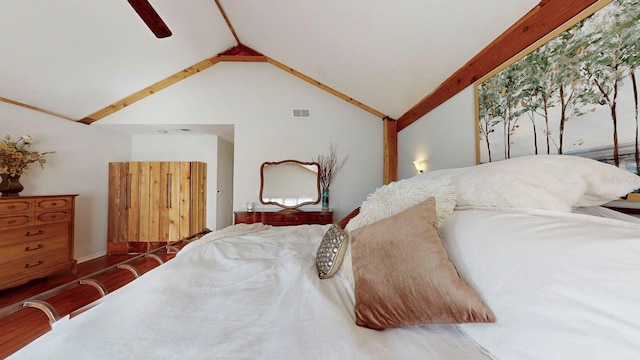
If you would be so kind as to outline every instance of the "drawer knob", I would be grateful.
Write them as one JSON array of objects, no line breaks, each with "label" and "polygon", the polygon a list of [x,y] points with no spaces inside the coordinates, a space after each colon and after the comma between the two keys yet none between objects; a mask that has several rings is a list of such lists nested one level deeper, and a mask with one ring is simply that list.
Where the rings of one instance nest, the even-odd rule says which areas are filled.
[{"label": "drawer knob", "polygon": [[8,219],[8,224],[12,224],[15,223],[15,220],[13,219],[9,220]]},{"label": "drawer knob", "polygon": [[29,246],[28,245],[25,249],[25,251],[33,251],[38,250],[44,248],[44,245],[40,244],[39,243],[36,247],[32,248]]},{"label": "drawer knob", "polygon": [[35,236],[44,234],[44,231],[42,230],[37,230],[39,231],[35,233],[31,233],[29,230],[25,235],[26,236]]},{"label": "drawer knob", "polygon": [[9,209],[13,209],[16,208],[16,205],[9,205],[8,207]]},{"label": "drawer knob", "polygon": [[43,264],[45,262],[41,260],[40,259],[37,263],[33,264],[28,264],[30,263],[25,264],[25,268],[31,268],[39,266]]}]

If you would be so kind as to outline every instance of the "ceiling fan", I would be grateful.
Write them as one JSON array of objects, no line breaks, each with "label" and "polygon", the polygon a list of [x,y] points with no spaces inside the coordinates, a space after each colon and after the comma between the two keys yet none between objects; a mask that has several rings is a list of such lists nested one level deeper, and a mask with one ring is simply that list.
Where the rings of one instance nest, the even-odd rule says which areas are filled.
[{"label": "ceiling fan", "polygon": [[148,0],[128,0],[129,3],[134,9],[142,19],[157,38],[163,38],[168,37],[172,35],[171,31],[151,5]]}]

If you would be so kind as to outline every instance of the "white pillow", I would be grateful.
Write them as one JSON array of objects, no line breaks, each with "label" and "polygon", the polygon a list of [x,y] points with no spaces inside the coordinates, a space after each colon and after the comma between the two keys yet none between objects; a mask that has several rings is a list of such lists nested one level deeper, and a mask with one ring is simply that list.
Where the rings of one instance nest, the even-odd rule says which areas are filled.
[{"label": "white pillow", "polygon": [[417,177],[413,177],[388,184],[378,188],[375,192],[369,195],[365,201],[361,205],[359,214],[349,221],[346,227],[346,231],[352,231],[356,229],[390,217],[423,202],[430,197],[434,197],[436,202],[436,212],[438,216],[438,225],[441,225],[448,216],[452,213],[456,203],[456,191],[449,178],[425,179]]},{"label": "white pillow", "polygon": [[[384,185],[368,196],[361,206],[359,214],[350,220],[344,229],[349,232],[395,215],[416,205],[423,202],[432,196],[436,203],[436,212],[438,219],[438,225],[442,224],[453,211],[456,205],[456,188],[450,184],[450,180],[445,177],[434,179],[428,179],[417,177],[413,177]],[[340,272],[353,286],[354,282],[351,257],[351,248],[349,243]]]},{"label": "white pillow", "polygon": [[436,178],[446,175],[457,188],[457,206],[509,207],[514,208],[532,208],[570,212],[572,207],[593,206],[600,205],[619,198],[640,187],[640,176],[607,164],[588,158],[566,155],[534,155],[505,160],[464,168],[443,170],[424,174],[417,177]]}]

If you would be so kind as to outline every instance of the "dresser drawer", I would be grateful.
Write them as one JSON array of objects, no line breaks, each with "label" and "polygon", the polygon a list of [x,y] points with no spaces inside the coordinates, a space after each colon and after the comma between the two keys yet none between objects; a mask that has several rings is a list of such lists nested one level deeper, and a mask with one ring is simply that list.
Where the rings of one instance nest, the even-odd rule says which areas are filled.
[{"label": "dresser drawer", "polygon": [[39,210],[70,209],[72,204],[71,198],[67,197],[61,197],[57,198],[55,197],[49,198],[41,199],[36,202],[36,208]]},{"label": "dresser drawer", "polygon": [[[69,223],[52,223],[18,228],[16,229],[5,229],[0,237],[0,247],[17,243],[20,243],[33,241],[47,239],[59,236],[68,236],[69,230]],[[0,252],[4,250],[0,248]]]},{"label": "dresser drawer", "polygon": [[308,220],[308,215],[300,212],[296,212],[294,213],[288,213],[283,215],[282,222],[303,224],[307,222]]},{"label": "dresser drawer", "polygon": [[284,211],[263,211],[247,212],[241,211],[235,212],[235,224],[245,223],[248,224],[259,222],[270,225],[277,226],[290,226],[308,224],[331,224],[333,221],[333,213],[329,211],[322,212],[316,211],[282,210]]},{"label": "dresser drawer", "polygon": [[255,219],[255,213],[251,212],[240,212],[235,214],[235,224],[240,224],[242,223],[247,224],[251,224],[256,222]]},{"label": "dresser drawer", "polygon": [[69,262],[68,252],[64,251],[48,251],[40,254],[36,254],[5,262],[0,262],[0,288],[2,288],[2,284],[14,281],[18,278],[28,277],[47,270],[48,268],[59,267],[60,264],[64,264]]},{"label": "dresser drawer", "polygon": [[42,196],[0,197],[0,290],[21,285],[33,279],[47,276],[65,268],[73,269],[76,263],[73,259],[74,221],[74,207],[75,195],[46,195]]},{"label": "dresser drawer", "polygon": [[333,213],[329,212],[324,212],[322,213],[318,213],[310,214],[308,215],[309,219],[308,223],[311,224],[329,224],[333,223]]},{"label": "dresser drawer", "polygon": [[15,214],[18,212],[22,212],[34,209],[34,206],[35,201],[32,199],[19,199],[13,200],[8,201],[4,201],[0,202],[0,216],[3,215]]},{"label": "dresser drawer", "polygon": [[3,263],[13,261],[17,258],[25,258],[35,256],[40,256],[44,253],[52,251],[61,252],[64,254],[68,254],[69,245],[68,240],[65,234],[59,235],[61,236],[51,238],[27,241],[20,243],[0,248],[0,263]]},{"label": "dresser drawer", "polygon": [[6,228],[23,226],[27,226],[35,223],[33,216],[26,214],[20,214],[22,215],[6,216],[0,217],[0,228]]},{"label": "dresser drawer", "polygon": [[261,217],[261,221],[265,224],[270,224],[276,222],[282,222],[284,217],[282,214],[274,213],[263,213]]},{"label": "dresser drawer", "polygon": [[36,215],[36,223],[47,223],[52,222],[69,221],[71,218],[71,210],[61,210],[59,211],[42,212]]}]

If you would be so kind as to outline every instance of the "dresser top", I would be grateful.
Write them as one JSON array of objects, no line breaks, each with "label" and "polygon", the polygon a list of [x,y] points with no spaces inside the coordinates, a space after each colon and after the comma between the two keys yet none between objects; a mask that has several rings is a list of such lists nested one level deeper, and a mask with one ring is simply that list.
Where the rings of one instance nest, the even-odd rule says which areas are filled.
[{"label": "dresser top", "polygon": [[241,210],[235,210],[234,213],[273,213],[292,214],[317,213],[330,213],[334,211],[331,209],[308,209],[304,210],[296,209],[272,209],[260,208],[256,208],[250,211],[245,209]]},{"label": "dresser top", "polygon": [[25,199],[43,198],[54,197],[66,197],[70,196],[74,197],[79,195],[77,194],[61,194],[57,195],[43,195],[21,196],[0,196],[0,201],[17,201]]}]

